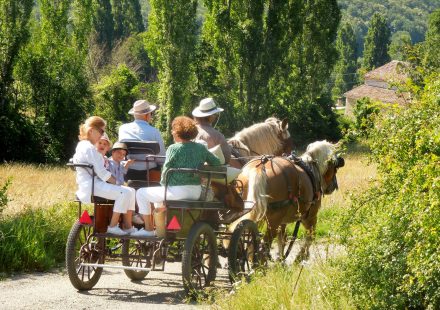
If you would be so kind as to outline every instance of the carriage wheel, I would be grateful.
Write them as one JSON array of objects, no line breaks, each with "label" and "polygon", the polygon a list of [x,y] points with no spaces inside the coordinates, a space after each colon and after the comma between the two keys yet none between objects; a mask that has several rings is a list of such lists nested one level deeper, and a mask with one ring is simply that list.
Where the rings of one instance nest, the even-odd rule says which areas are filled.
[{"label": "carriage wheel", "polygon": [[[148,254],[149,249],[147,247],[146,243],[138,240],[127,239],[123,241],[122,250],[122,262],[123,266],[147,268],[151,268],[151,260]],[[125,274],[132,280],[137,281],[142,280],[148,275],[149,271],[139,270],[124,270]]]},{"label": "carriage wheel", "polygon": [[260,241],[258,229],[256,223],[250,220],[243,220],[236,227],[232,234],[228,251],[229,276],[231,283],[233,283],[239,280],[243,277],[248,278],[254,271],[256,267],[260,266],[264,253],[260,253]]},{"label": "carriage wheel", "polygon": [[184,248],[182,262],[182,275],[185,292],[189,295],[195,295],[211,284],[210,283],[216,278],[216,269],[218,257],[217,252],[216,237],[212,228],[210,225],[204,222],[197,222],[192,226],[184,245]]},{"label": "carriage wheel", "polygon": [[104,239],[94,237],[92,233],[93,229],[93,226],[81,224],[78,220],[73,226],[69,234],[66,246],[66,266],[69,278],[73,286],[79,290],[88,290],[93,288],[100,278],[103,269],[98,267],[85,266],[81,266],[82,263],[104,263]]},{"label": "carriage wheel", "polygon": [[294,231],[292,235],[288,238],[286,230],[286,224],[281,224],[280,228],[278,232],[278,256],[280,261],[284,262],[289,255],[291,250],[292,250],[293,245],[297,238],[300,225],[300,221],[297,221],[295,225]]}]

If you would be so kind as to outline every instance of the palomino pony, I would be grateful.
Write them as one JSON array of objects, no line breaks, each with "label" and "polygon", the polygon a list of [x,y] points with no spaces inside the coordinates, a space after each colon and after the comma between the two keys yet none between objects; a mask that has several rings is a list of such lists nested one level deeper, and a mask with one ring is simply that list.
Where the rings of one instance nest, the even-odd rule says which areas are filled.
[{"label": "palomino pony", "polygon": [[231,158],[230,165],[237,168],[240,168],[253,157],[264,155],[275,155],[279,156],[285,153],[291,153],[293,145],[288,128],[288,123],[286,119],[282,120],[282,121],[274,117],[266,119],[263,123],[258,123],[244,129],[237,133],[232,137],[228,139],[228,143],[232,148],[233,157]]},{"label": "palomino pony", "polygon": [[281,157],[265,156],[248,162],[237,179],[243,183],[245,196],[247,192],[247,201],[253,204],[253,209],[230,225],[227,230],[232,231],[241,220],[248,219],[258,222],[264,219],[267,221],[267,230],[265,240],[269,246],[277,232],[278,228],[281,227],[279,234],[279,244],[280,258],[285,259],[290,251],[291,243],[286,254],[284,248],[286,243],[285,228],[287,223],[297,222],[296,233],[297,233],[300,221],[307,231],[306,240],[296,260],[306,259],[309,255],[309,249],[317,221],[317,213],[321,205],[322,195],[331,193],[338,188],[336,176],[337,169],[344,166],[344,159],[336,154],[339,145],[330,143],[324,140],[315,142],[309,145],[306,151],[300,158],[292,157]]}]

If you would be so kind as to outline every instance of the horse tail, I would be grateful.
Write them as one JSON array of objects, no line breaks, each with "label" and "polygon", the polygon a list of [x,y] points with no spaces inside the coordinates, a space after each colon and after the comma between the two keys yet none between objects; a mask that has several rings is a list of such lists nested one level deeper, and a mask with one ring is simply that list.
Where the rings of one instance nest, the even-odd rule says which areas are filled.
[{"label": "horse tail", "polygon": [[267,176],[264,169],[263,170],[264,165],[258,165],[260,166],[250,168],[247,173],[248,173],[248,192],[247,201],[253,202],[254,204],[253,212],[252,216],[253,220],[258,221],[264,217],[266,213],[267,207]]}]

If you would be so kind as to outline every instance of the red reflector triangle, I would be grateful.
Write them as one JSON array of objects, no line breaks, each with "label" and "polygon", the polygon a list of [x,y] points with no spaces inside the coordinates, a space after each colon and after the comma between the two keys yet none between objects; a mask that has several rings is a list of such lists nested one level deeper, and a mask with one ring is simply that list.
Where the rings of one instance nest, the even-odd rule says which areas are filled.
[{"label": "red reflector triangle", "polygon": [[180,230],[181,228],[181,226],[176,216],[174,215],[169,223],[167,227],[168,230]]},{"label": "red reflector triangle", "polygon": [[80,218],[80,220],[79,220],[81,224],[91,224],[93,223],[91,218],[88,213],[87,210],[85,210]]}]

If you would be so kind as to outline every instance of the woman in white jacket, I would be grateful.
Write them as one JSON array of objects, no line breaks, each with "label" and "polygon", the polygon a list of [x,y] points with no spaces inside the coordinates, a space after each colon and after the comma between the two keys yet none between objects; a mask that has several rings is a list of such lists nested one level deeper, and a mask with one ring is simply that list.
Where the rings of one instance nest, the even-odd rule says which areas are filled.
[{"label": "woman in white jacket", "polygon": [[[74,163],[91,164],[96,175],[94,179],[94,194],[92,195],[115,201],[113,209],[113,214],[106,233],[121,235],[131,234],[137,231],[132,225],[132,213],[135,209],[135,189],[124,186],[113,185],[116,183],[110,172],[105,169],[103,157],[94,146],[104,133],[106,124],[105,120],[97,116],[90,116],[80,127],[79,142],[76,148],[76,152],[73,157]],[[88,168],[77,167],[76,181],[78,186],[77,197],[84,203],[90,203],[92,192],[92,170]],[[119,219],[121,214],[123,214],[123,231],[118,225]]]}]

